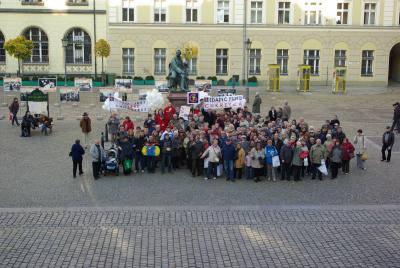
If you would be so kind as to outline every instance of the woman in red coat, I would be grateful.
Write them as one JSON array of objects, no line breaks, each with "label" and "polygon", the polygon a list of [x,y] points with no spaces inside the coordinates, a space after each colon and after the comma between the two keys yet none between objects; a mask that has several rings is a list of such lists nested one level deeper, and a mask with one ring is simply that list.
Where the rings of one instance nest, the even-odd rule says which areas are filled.
[{"label": "woman in red coat", "polygon": [[155,119],[156,125],[159,125],[162,132],[165,131],[165,130],[168,125],[168,121],[167,123],[164,115],[163,110],[164,109],[159,109],[155,114]]},{"label": "woman in red coat", "polygon": [[341,146],[342,152],[342,170],[344,174],[349,174],[350,160],[354,157],[354,153],[355,149],[353,145],[349,142],[348,138],[345,138]]},{"label": "woman in red coat", "polygon": [[126,116],[125,119],[122,124],[124,128],[125,131],[127,132],[132,129],[134,129],[134,124],[132,120],[131,120],[129,116]]},{"label": "woman in red coat", "polygon": [[172,119],[174,113],[175,115],[176,111],[176,110],[170,102],[164,109],[164,112],[165,122],[168,126],[169,121]]}]

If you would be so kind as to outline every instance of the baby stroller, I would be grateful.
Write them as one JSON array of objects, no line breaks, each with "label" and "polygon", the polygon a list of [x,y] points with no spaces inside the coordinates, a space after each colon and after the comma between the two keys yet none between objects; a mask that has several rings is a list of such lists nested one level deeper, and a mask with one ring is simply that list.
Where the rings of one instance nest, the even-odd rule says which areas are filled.
[{"label": "baby stroller", "polygon": [[119,175],[119,165],[118,154],[118,150],[113,147],[106,151],[106,155],[105,160],[103,164],[103,169],[104,175],[106,175],[112,173],[116,175]]}]

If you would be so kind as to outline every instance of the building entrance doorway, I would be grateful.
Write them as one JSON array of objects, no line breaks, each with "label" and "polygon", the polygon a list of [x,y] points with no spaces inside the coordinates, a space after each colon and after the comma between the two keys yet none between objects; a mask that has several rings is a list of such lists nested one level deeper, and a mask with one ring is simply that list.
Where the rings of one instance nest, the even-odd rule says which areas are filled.
[{"label": "building entrance doorway", "polygon": [[398,43],[391,49],[389,61],[389,69],[388,76],[389,82],[391,82],[400,83],[400,43]]}]

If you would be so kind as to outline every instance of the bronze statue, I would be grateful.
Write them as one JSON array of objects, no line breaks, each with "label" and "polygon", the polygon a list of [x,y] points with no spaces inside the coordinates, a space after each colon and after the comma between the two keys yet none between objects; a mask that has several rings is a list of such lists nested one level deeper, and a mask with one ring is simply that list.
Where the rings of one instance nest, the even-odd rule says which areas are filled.
[{"label": "bronze statue", "polygon": [[[171,61],[169,65],[169,71],[168,80],[169,78],[168,86],[170,90],[171,91],[188,91],[188,83],[187,64],[182,60],[181,56],[181,52],[178,48],[178,50],[176,50],[176,55]],[[181,90],[178,90],[178,85],[180,89]]]}]

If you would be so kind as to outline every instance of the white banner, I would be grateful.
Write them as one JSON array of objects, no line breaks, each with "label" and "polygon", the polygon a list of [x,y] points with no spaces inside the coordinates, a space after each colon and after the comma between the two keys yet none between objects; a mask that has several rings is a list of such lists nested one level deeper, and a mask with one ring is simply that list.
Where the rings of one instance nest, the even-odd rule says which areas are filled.
[{"label": "white banner", "polygon": [[148,112],[148,108],[147,103],[145,100],[135,101],[137,102],[132,102],[122,101],[122,100],[111,97],[110,99],[109,97],[109,109],[113,110],[115,109],[119,109],[132,111],[137,112],[143,112],[147,113]]},{"label": "white banner", "polygon": [[179,118],[183,118],[184,120],[188,120],[189,118],[190,111],[191,107],[189,106],[182,106],[180,107]]},{"label": "white banner", "polygon": [[204,97],[204,106],[203,106],[206,110],[211,109],[209,110],[220,109],[231,108],[233,109],[242,108],[246,105],[246,100],[243,95],[231,95],[229,96],[208,97]]}]

